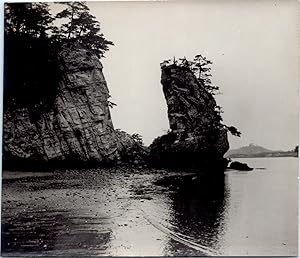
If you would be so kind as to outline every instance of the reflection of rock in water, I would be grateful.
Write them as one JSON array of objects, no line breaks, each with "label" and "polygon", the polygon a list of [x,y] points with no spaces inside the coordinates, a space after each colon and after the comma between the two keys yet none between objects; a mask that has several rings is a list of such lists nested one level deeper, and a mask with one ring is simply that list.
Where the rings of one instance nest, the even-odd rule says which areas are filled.
[{"label": "reflection of rock in water", "polygon": [[210,249],[219,249],[215,244],[218,240],[218,233],[222,224],[224,208],[224,179],[208,179],[198,174],[171,172],[168,177],[165,170],[133,170],[132,169],[97,169],[59,171],[51,175],[35,177],[31,174],[4,180],[3,188],[2,223],[2,253],[17,256],[21,253],[32,256],[37,254],[50,255],[127,255],[210,255]]},{"label": "reflection of rock in water", "polygon": [[[222,228],[224,213],[226,192],[224,184],[224,177],[219,177],[215,178],[202,176],[189,175],[185,176],[174,176],[159,180],[156,184],[164,186],[170,189],[170,197],[173,201],[172,208],[173,213],[171,216],[170,222],[176,231],[192,241],[201,245],[217,249],[217,245],[220,228]],[[177,242],[171,240],[167,246],[169,249],[167,252],[173,255],[199,255],[186,247],[186,252],[183,253],[184,248]]]}]

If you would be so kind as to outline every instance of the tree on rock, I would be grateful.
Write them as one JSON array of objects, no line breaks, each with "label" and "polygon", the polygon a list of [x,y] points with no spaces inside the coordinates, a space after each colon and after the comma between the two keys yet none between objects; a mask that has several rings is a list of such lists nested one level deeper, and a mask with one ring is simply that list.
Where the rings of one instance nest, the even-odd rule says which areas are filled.
[{"label": "tree on rock", "polygon": [[59,12],[56,16],[56,18],[61,19],[67,19],[66,23],[62,24],[56,33],[57,38],[64,42],[75,42],[97,54],[98,57],[103,57],[105,51],[109,50],[109,45],[113,45],[113,42],[106,40],[103,35],[100,31],[100,23],[96,20],[94,16],[89,13],[89,9],[85,2],[69,2],[63,4],[67,6],[63,11]]},{"label": "tree on rock", "polygon": [[[51,14],[49,4],[45,3],[6,3],[4,7],[5,24],[4,29],[4,91],[5,97],[4,102],[4,106],[15,104],[35,110],[39,113],[41,108],[51,107],[53,101],[55,96],[59,79],[61,75],[59,53],[63,47],[67,47],[72,48],[73,46],[83,48],[96,55],[100,58],[108,50],[108,46],[114,44],[110,41],[106,40],[100,30],[100,23],[89,13],[89,9],[84,2],[70,2],[62,4],[67,7],[55,16]],[[65,22],[61,26],[57,27],[53,24],[58,20]]]},{"label": "tree on rock", "polygon": [[165,60],[160,64],[162,68],[163,67],[172,64],[178,66],[183,67],[192,71],[197,79],[201,84],[205,86],[206,90],[212,94],[213,95],[215,95],[219,93],[219,87],[214,85],[212,85],[212,82],[210,78],[212,76],[210,72],[211,71],[211,67],[212,61],[209,60],[205,57],[200,54],[197,54],[192,61],[186,59],[186,57],[180,58],[177,61],[175,57],[174,57],[172,62],[171,59]]},{"label": "tree on rock", "polygon": [[39,110],[41,102],[45,107],[54,97],[56,89],[52,86],[57,84],[58,66],[56,62],[54,49],[51,47],[52,41],[50,33],[53,27],[53,18],[50,13],[48,4],[44,3],[5,3],[5,10],[4,45],[4,93],[6,97],[4,99],[4,105],[15,103],[24,106]]},{"label": "tree on rock", "polygon": [[[212,82],[210,78],[212,76],[210,72],[212,68],[209,66],[213,63],[202,55],[198,54],[194,58],[193,60],[187,60],[186,57],[177,59],[174,56],[173,60],[169,59],[164,61],[160,63],[162,70],[169,66],[180,67],[186,71],[192,73],[198,82],[199,87],[203,87],[211,96],[217,94],[219,90],[219,86],[212,85]],[[210,122],[208,130],[212,133],[219,130],[224,129],[230,132],[234,136],[240,137],[242,132],[239,132],[237,128],[233,126],[228,126],[223,123],[222,114],[223,112],[221,107],[215,104],[213,112],[215,119],[211,119],[211,124]]]},{"label": "tree on rock", "polygon": [[224,127],[228,129],[227,130],[234,136],[236,136],[240,137],[241,136],[241,132],[238,131],[236,127],[232,126],[226,126]]},{"label": "tree on rock", "polygon": [[18,36],[23,35],[27,35],[27,37],[33,37],[37,38],[42,37],[46,37],[48,32],[52,27],[52,23],[54,19],[51,15],[49,11],[49,5],[46,3],[7,3],[4,8],[5,12],[5,33],[11,35],[16,35]]},{"label": "tree on rock", "polygon": [[210,72],[212,70],[211,69],[210,65],[213,64],[212,61],[209,60],[205,57],[201,55],[196,55],[190,65],[190,69],[192,70],[199,81],[203,83],[208,91],[214,95],[218,90],[219,92],[219,87],[217,86],[212,85],[212,82],[210,78],[212,76]]}]

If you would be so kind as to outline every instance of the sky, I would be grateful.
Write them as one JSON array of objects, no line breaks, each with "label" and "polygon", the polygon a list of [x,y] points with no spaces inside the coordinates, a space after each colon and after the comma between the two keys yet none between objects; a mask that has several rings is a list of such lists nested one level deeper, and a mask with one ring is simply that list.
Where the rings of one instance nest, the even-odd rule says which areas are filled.
[{"label": "sky", "polygon": [[276,1],[272,0],[248,1],[211,1],[132,2],[89,2],[88,5],[92,13],[101,24],[102,31],[107,39],[113,41],[115,45],[107,52],[102,60],[104,67],[103,71],[112,97],[111,101],[118,105],[111,110],[114,127],[133,133],[141,134],[147,146],[155,138],[166,133],[169,128],[166,103],[160,82],[160,62],[166,59],[184,57],[191,59],[198,54],[202,54],[212,61],[212,82],[220,87],[221,94],[216,96],[217,103],[224,108],[223,120],[225,124],[237,127],[242,133],[241,138],[228,135],[231,148],[236,148],[252,143],[276,150],[291,150],[298,144],[298,125],[299,47],[299,10],[297,1]]}]

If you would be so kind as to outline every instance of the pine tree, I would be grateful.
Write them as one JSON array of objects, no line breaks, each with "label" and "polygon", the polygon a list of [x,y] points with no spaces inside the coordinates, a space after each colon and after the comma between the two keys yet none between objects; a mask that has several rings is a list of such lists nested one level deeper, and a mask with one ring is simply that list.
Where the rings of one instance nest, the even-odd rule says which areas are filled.
[{"label": "pine tree", "polygon": [[[199,54],[200,55],[196,55],[192,61],[186,59],[186,57],[181,58],[180,57],[178,61],[174,56],[173,60],[169,59],[164,61],[160,63],[162,69],[168,66],[178,66],[188,70],[194,74],[196,78],[199,82],[211,95],[215,95],[219,91],[219,87],[212,84],[210,77],[212,76],[210,72],[212,70],[209,66],[213,63],[205,57]],[[222,114],[223,112],[220,106],[216,105],[214,109],[215,120],[210,126],[209,130],[212,132],[215,130],[219,130],[224,129],[228,131],[233,135],[239,137],[241,136],[241,132],[238,131],[236,127],[232,126],[228,126],[223,123]]]},{"label": "pine tree", "polygon": [[90,50],[96,54],[100,57],[103,57],[105,51],[109,49],[108,45],[113,45],[113,42],[106,40],[103,35],[100,31],[100,24],[93,15],[89,14],[89,9],[85,2],[69,2],[65,3],[66,7],[63,11],[59,12],[56,16],[56,18],[61,19],[67,19],[66,23],[62,24],[56,34],[58,34],[63,42],[70,42],[79,43],[83,47]]},{"label": "pine tree", "polygon": [[4,82],[5,105],[13,103],[32,108],[42,102],[45,107],[47,102],[51,102],[55,94],[55,87],[58,77],[58,66],[56,62],[55,55],[52,45],[50,33],[52,26],[53,18],[50,13],[48,4],[44,3],[6,3],[5,8],[4,51],[4,71],[5,75]]},{"label": "pine tree", "polygon": [[18,36],[22,35],[26,35],[28,37],[40,38],[41,37],[48,37],[48,32],[52,27],[52,23],[54,19],[51,15],[49,11],[49,5],[46,3],[6,3],[5,6],[5,34],[13,34]]},{"label": "pine tree", "polygon": [[208,91],[214,95],[219,91],[219,87],[217,86],[212,85],[212,82],[210,78],[212,76],[210,72],[212,68],[208,67],[213,63],[205,57],[201,55],[196,55],[193,61],[190,66],[191,70],[192,70],[199,81],[205,86]]}]

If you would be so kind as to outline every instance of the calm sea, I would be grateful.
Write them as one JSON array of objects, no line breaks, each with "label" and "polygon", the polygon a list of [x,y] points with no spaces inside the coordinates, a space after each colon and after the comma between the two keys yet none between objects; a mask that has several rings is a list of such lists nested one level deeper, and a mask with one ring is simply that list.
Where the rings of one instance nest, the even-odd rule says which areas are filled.
[{"label": "calm sea", "polygon": [[109,171],[101,169],[78,170],[50,173],[39,173],[4,172],[2,195],[2,247],[3,255],[86,255],[147,256],[234,255],[297,255],[297,247],[298,179],[298,158],[250,158],[252,159],[237,159],[256,169],[248,172],[229,170],[225,172],[224,178],[214,179],[205,179],[195,173],[186,173],[146,170],[132,171],[117,169]]},{"label": "calm sea", "polygon": [[[298,158],[259,158],[235,159],[256,169],[248,172],[234,171],[226,171],[224,181],[224,187],[219,187],[217,192],[213,185],[202,186],[205,190],[201,191],[201,183],[182,192],[175,192],[171,198],[173,203],[164,209],[169,211],[169,219],[174,231],[189,237],[192,242],[200,244],[198,250],[203,246],[209,247],[221,255],[253,255],[257,256],[266,255],[297,255],[298,205]],[[177,242],[174,242],[168,246],[169,253],[193,255],[195,252],[179,252]],[[204,253],[211,254],[203,249]]]}]

